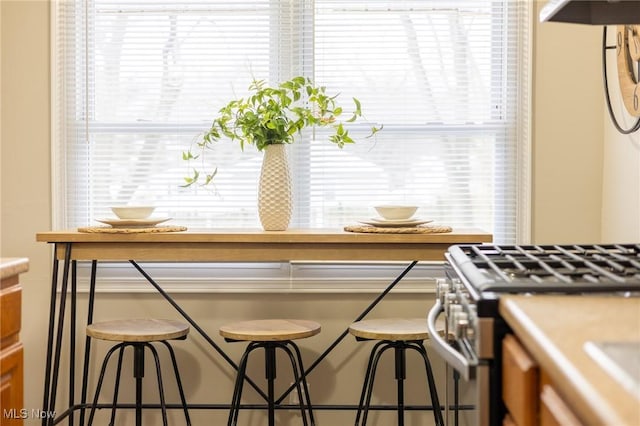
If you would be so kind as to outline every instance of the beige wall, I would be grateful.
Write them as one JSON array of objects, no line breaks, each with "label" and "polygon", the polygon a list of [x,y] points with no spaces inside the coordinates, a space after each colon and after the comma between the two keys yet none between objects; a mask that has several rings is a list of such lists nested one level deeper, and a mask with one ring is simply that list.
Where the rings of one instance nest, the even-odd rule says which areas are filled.
[{"label": "beige wall", "polygon": [[50,228],[51,207],[50,196],[50,107],[49,84],[50,63],[49,44],[49,4],[45,1],[0,1],[1,19],[1,113],[1,143],[0,171],[1,175],[0,244],[1,255],[5,257],[29,257],[31,270],[23,276],[23,316],[21,337],[25,345],[25,407],[41,407],[42,391],[37,386],[43,382],[44,364],[43,354],[46,347],[46,336],[48,300],[51,258],[49,248],[41,244],[36,244],[34,236],[38,230]]},{"label": "beige wall", "polygon": [[[534,25],[533,74],[533,154],[532,238],[534,243],[571,243],[600,241],[602,189],[603,105],[600,53],[601,27],[558,23],[546,23]],[[539,9],[545,2],[536,2]]]},{"label": "beige wall", "polygon": [[[614,128],[607,111],[605,113],[605,142],[603,156],[603,191],[602,214],[602,239],[606,242],[640,242],[640,130],[628,136],[620,133]],[[617,96],[612,98],[612,104],[620,125],[624,128],[630,128],[638,118],[626,115],[621,98]],[[611,93],[617,93],[619,86],[617,79],[617,67],[611,66],[609,70],[609,84]],[[609,40],[615,40],[615,28],[610,28]],[[614,58],[614,52],[610,52],[610,57]]]},{"label": "beige wall", "polygon": [[640,132],[636,132],[632,135],[621,135],[610,123],[607,115],[605,129],[605,147],[603,157],[603,192],[602,215],[602,242],[640,242]]},{"label": "beige wall", "polygon": [[[595,242],[606,237],[639,239],[638,139],[620,138],[605,127],[600,75],[599,29],[565,24],[535,24],[534,58],[532,239],[536,242]],[[26,378],[25,405],[29,408],[40,407],[50,280],[50,249],[44,245],[35,243],[35,232],[51,229],[49,52],[49,4],[45,1],[0,1],[1,8],[1,198],[0,248],[2,256],[25,256],[30,258],[32,268],[24,277],[22,339],[25,343]],[[369,295],[267,295],[259,297],[243,295],[179,295],[179,299],[189,311],[205,320],[206,328],[212,331],[224,321],[238,318],[267,301],[272,308],[288,315],[319,319],[323,324],[324,334],[309,341],[306,351],[317,351],[365,305]],[[311,379],[312,389],[319,402],[354,402],[365,356],[362,347],[350,341]],[[230,392],[227,368],[204,347],[201,340],[194,339],[195,345],[179,347],[180,361],[189,366],[185,373],[191,399],[196,401],[223,400]],[[166,316],[173,315],[154,295],[104,295],[96,315],[119,316],[135,310]],[[423,315],[431,300],[428,296],[398,295],[390,298],[378,313],[386,315]],[[344,424],[351,414],[321,413],[328,424]]]}]

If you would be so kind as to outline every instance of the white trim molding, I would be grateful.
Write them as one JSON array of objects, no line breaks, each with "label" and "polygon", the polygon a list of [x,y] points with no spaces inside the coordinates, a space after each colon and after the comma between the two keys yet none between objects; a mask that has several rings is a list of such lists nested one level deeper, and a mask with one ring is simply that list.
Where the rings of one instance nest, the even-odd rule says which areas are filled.
[{"label": "white trim molding", "polygon": [[[292,262],[288,263],[145,263],[139,265],[168,293],[378,293],[386,288],[410,264],[399,262],[381,262],[361,263],[341,262],[337,263],[317,262]],[[157,291],[129,264],[117,262],[100,262],[97,269],[97,292],[106,293],[144,293]],[[433,293],[435,289],[435,280],[444,276],[441,262],[421,262],[412,269],[395,288],[393,292],[406,293]],[[89,292],[91,262],[78,262],[78,292]]]}]

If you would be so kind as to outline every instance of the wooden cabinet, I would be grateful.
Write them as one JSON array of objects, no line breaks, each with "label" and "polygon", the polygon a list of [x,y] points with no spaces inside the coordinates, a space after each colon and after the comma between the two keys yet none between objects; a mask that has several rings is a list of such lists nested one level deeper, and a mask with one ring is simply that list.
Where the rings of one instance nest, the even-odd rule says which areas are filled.
[{"label": "wooden cabinet", "polygon": [[8,426],[22,424],[23,410],[23,384],[24,380],[23,363],[23,346],[19,339],[21,324],[22,293],[19,281],[19,274],[28,270],[28,263],[26,259],[0,259],[0,266],[0,396],[0,424]]},{"label": "wooden cabinet", "polygon": [[578,426],[582,424],[576,417],[572,410],[567,405],[551,385],[543,385],[542,388],[540,398],[541,402],[540,407],[540,424],[546,426]]},{"label": "wooden cabinet", "polygon": [[502,426],[581,426],[580,422],[570,408],[556,391],[548,377],[535,360],[521,344],[514,335],[507,335],[502,343],[502,397],[508,412]]},{"label": "wooden cabinet", "polygon": [[538,404],[538,366],[513,335],[507,335],[502,343],[502,355],[503,359],[502,378],[503,400],[514,423],[519,426],[533,426],[537,424]]}]

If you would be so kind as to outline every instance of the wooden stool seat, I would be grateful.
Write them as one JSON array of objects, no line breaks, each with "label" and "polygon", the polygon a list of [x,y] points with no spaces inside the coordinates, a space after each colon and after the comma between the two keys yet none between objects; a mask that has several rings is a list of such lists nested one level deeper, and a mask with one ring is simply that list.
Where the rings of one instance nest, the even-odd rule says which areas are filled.
[{"label": "wooden stool seat", "polygon": [[178,321],[162,319],[123,319],[119,320],[105,321],[88,325],[86,329],[87,335],[97,339],[110,341],[129,342],[148,342],[179,339],[185,337],[189,332],[189,327],[188,325]]},{"label": "wooden stool seat", "polygon": [[356,322],[350,325],[349,332],[353,335],[362,339],[379,340],[407,341],[412,340],[426,340],[429,336],[425,318],[414,318],[410,319],[400,318],[391,318],[389,319],[373,319]]},{"label": "wooden stool seat", "polygon": [[254,320],[238,322],[225,325],[220,327],[219,334],[227,339],[242,341],[282,341],[295,340],[310,337],[320,333],[322,327],[316,322],[306,320],[288,319],[263,319],[259,320]]},{"label": "wooden stool seat", "polygon": [[[375,319],[359,321],[351,324],[349,328],[349,332],[356,337],[363,339],[374,340],[409,341],[428,340],[429,334],[427,327],[426,318],[390,318],[388,319]],[[444,333],[444,327],[439,327],[439,332]]]}]

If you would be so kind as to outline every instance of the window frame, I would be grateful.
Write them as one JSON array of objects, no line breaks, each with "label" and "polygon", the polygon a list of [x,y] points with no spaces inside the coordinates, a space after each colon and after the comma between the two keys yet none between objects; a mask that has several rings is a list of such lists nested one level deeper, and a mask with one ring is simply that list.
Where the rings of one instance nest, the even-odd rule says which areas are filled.
[{"label": "window frame", "polygon": [[[277,269],[280,273],[265,280],[257,279],[261,274],[248,275],[241,273],[232,278],[226,275],[220,281],[203,277],[202,272],[216,268],[225,271],[226,265],[201,265],[181,277],[180,284],[166,271],[180,271],[176,265],[160,264],[149,266],[153,277],[156,273],[171,292],[185,292],[364,292],[378,291],[383,284],[388,282],[389,270],[395,270],[402,263],[394,262],[380,268],[371,267],[372,263],[289,262],[280,264]],[[517,243],[526,243],[530,241],[531,207],[531,132],[529,115],[531,100],[531,29],[518,40],[519,87],[523,88],[523,96],[518,106],[518,115],[521,121],[517,126],[519,130],[516,158],[517,180],[518,187],[516,209]],[[58,88],[63,84],[56,70],[58,52],[56,48],[58,36],[57,7],[55,12],[51,14],[52,83],[51,87],[52,117],[52,221],[53,227],[59,229],[65,227],[66,209],[66,198],[65,153],[62,145],[64,138],[58,117],[62,114],[58,96]],[[144,284],[138,285],[140,281],[128,271],[128,265],[105,265],[107,273],[101,291],[109,292],[132,291],[147,291]],[[419,292],[433,292],[435,279],[442,277],[441,266],[438,262],[429,262],[418,267],[423,277],[399,291]],[[80,261],[79,275],[80,291],[86,290],[90,265]],[[175,134],[176,128],[169,125],[150,124],[150,128],[159,133],[168,132]],[[190,126],[181,125],[178,131],[186,133],[202,130],[194,124]],[[139,128],[135,129],[120,125],[119,131],[139,132]],[[528,20],[533,15],[532,5],[528,5],[525,12]],[[426,126],[421,129],[426,132],[443,130],[433,126]],[[251,270],[270,269],[271,265],[261,265]],[[311,149],[303,144],[297,144],[296,149]],[[103,131],[108,132],[116,129],[104,126]],[[302,64],[303,69],[312,69],[310,64]],[[345,268],[352,268],[352,273],[344,274]],[[233,286],[226,285],[230,278],[234,282]],[[94,124],[86,123],[87,131]],[[459,131],[474,131],[468,127]],[[332,281],[330,286],[320,284]],[[275,61],[281,64],[287,61]]]}]

